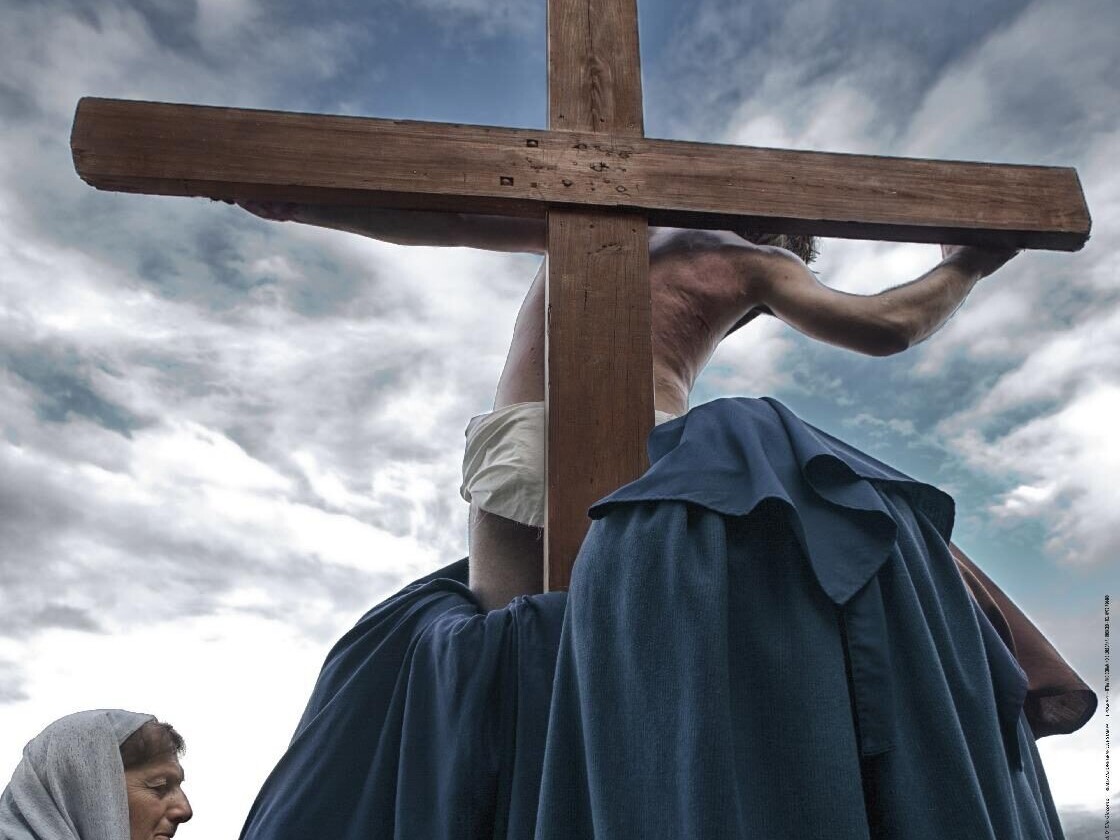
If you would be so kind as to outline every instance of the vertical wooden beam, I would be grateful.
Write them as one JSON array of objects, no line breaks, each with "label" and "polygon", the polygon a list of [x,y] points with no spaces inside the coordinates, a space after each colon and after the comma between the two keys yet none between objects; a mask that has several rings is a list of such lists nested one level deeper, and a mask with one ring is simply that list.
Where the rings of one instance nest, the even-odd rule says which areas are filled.
[{"label": "vertical wooden beam", "polygon": [[[547,590],[567,589],[574,560],[589,525],[586,512],[591,503],[641,474],[646,466],[645,440],[654,421],[647,221],[644,215],[560,210],[548,212],[548,260],[546,350],[546,465],[545,585]],[[610,158],[612,139],[641,136],[643,131],[636,0],[548,0],[550,129],[602,133],[602,157]],[[588,166],[601,165],[594,154],[588,156]]]},{"label": "vertical wooden beam", "polygon": [[582,132],[604,132],[611,135],[640,136],[644,133],[636,0],[548,0],[548,65],[549,125],[550,129]]}]

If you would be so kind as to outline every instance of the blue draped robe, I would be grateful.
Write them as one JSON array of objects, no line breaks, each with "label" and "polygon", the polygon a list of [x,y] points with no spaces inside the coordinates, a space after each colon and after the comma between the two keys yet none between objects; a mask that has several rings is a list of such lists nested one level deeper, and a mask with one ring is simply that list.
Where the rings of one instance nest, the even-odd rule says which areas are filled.
[{"label": "blue draped robe", "polygon": [[1063,837],[1023,708],[1027,678],[967,591],[947,548],[953,520],[953,500],[802,422],[776,400],[733,399],[711,402],[653,430],[648,473],[592,506],[593,523],[575,566],[570,592],[518,597],[505,608],[484,613],[467,587],[465,560],[417,581],[370,611],[331,651],[290,747],[264,785],[245,824],[242,840],[458,838],[700,838],[780,840],[805,837],[1008,840]]}]

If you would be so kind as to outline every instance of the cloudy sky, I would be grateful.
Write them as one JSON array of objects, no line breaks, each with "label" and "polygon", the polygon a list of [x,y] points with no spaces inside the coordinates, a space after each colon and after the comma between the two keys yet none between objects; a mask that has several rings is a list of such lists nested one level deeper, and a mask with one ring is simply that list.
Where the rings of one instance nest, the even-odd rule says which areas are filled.
[{"label": "cloudy sky", "polygon": [[[88,189],[74,174],[67,139],[77,98],[88,95],[534,127],[545,123],[544,3],[507,0],[0,0],[0,776],[6,781],[24,743],[54,717],[82,708],[120,706],[158,713],[188,737],[187,780],[197,814],[190,837],[234,836],[262,779],[286,744],[327,648],[365,609],[402,584],[466,553],[466,506],[456,495],[465,421],[488,409],[520,297],[536,267],[536,257],[391,246],[327,231],[266,222],[211,201],[107,194]],[[1099,692],[1103,681],[1103,596],[1119,594],[1120,509],[1113,489],[1120,469],[1120,292],[1111,256],[1120,242],[1120,69],[1116,55],[1120,6],[1108,0],[944,0],[931,8],[866,0],[641,2],[647,132],[650,136],[795,148],[1077,166],[1095,222],[1092,241],[1080,254],[1025,253],[981,286],[943,333],[905,355],[874,360],[808,342],[778,323],[757,321],[725,343],[694,395],[694,403],[725,394],[774,394],[812,422],[956,496],[959,543],[1020,603]],[[1043,755],[1071,837],[1099,837],[1104,802],[1102,714],[1078,735],[1042,741]],[[914,278],[937,261],[936,247],[827,240],[818,265],[823,281],[853,292],[870,292]]]}]

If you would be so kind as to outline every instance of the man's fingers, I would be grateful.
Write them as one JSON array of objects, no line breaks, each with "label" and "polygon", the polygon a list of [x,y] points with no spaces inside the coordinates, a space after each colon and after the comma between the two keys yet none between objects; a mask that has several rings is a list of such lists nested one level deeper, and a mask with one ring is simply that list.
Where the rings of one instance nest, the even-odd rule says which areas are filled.
[{"label": "man's fingers", "polygon": [[278,221],[287,221],[293,219],[299,205],[289,202],[259,201],[238,201],[237,204],[247,211],[267,220]]}]

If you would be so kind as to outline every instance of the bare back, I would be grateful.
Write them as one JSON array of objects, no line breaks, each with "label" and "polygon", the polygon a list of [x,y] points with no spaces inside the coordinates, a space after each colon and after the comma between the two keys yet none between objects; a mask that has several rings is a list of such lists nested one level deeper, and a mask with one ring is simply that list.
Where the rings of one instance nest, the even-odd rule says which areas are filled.
[{"label": "bare back", "polygon": [[[688,395],[698,375],[728,332],[752,309],[759,305],[759,290],[767,285],[765,274],[773,268],[776,249],[757,246],[732,233],[654,227],[650,239],[650,277],[656,409],[674,414],[683,414],[688,409]],[[543,267],[536,275],[516,321],[509,354],[497,391],[494,408],[544,399],[544,319],[545,277]]]}]

